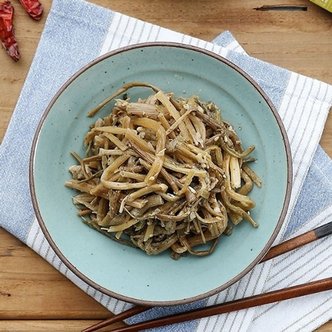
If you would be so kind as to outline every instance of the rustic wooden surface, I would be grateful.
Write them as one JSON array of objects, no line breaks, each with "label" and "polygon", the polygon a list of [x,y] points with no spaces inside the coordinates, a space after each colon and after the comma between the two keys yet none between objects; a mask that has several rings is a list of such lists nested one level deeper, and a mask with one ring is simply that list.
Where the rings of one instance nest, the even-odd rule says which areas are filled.
[{"label": "rustic wooden surface", "polygon": [[[256,57],[332,84],[332,15],[306,0],[275,1],[209,0],[112,0],[93,0],[92,2],[141,19],[200,38],[210,40],[223,30],[230,30],[250,54]],[[80,290],[36,254],[5,231],[0,228],[0,331],[79,331],[101,319],[109,317],[109,312]],[[51,0],[42,0],[45,8],[45,14],[41,22],[35,22],[26,15],[17,1],[13,1],[16,11],[15,19],[16,33],[23,59],[18,63],[14,63],[0,49],[0,142],[3,137],[32,60],[51,4]],[[295,5],[304,5],[308,7],[308,11],[258,11],[253,9],[262,5],[279,3]],[[325,150],[332,156],[332,117],[330,114],[321,142]],[[332,331],[332,321],[319,328],[320,332]]]}]

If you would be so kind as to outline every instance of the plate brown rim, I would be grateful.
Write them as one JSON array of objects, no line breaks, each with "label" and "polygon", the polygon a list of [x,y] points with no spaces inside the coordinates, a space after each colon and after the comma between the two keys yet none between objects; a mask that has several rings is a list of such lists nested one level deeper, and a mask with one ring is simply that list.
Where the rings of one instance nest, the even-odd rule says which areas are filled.
[{"label": "plate brown rim", "polygon": [[[287,135],[281,119],[276,109],[270,99],[256,82],[249,75],[236,65],[227,59],[217,54],[199,47],[180,43],[170,42],[146,42],[123,47],[100,56],[83,67],[73,75],[65,82],[52,99],[43,114],[35,133],[32,144],[29,163],[29,175],[30,191],[34,208],[38,222],[47,240],[52,248],[61,260],[67,267],[71,271],[77,276],[89,285],[104,294],[124,301],[140,305],[153,306],[167,306],[183,304],[203,299],[216,294],[227,288],[243,277],[257,265],[267,252],[272,245],[280,230],[286,215],[290,200],[293,173],[291,151]],[[66,257],[61,251],[53,240],[44,222],[38,205],[34,182],[34,163],[37,145],[41,129],[51,109],[56,101],[63,92],[76,78],[96,64],[106,59],[115,55],[136,49],[148,47],[171,47],[185,49],[204,54],[213,58],[225,64],[233,69],[246,79],[260,94],[268,105],[279,127],[282,137],[286,154],[287,164],[287,179],[286,192],[281,212],[276,226],[272,234],[264,247],[254,260],[238,274],[228,281],[220,286],[209,291],[192,297],[184,298],[180,300],[156,301],[138,299],[119,294],[99,285],[76,268]]]}]

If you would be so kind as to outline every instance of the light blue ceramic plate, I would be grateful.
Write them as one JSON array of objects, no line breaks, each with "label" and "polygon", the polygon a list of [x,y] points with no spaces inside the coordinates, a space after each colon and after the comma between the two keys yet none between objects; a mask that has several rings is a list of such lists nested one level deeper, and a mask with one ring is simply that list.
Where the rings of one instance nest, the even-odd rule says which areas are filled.
[{"label": "light blue ceramic plate", "polygon": [[[224,289],[249,272],[260,260],[270,247],[282,224],[289,201],[291,182],[291,162],[289,146],[282,124],[272,104],[251,78],[225,59],[197,48],[176,44],[149,43],[132,46],[105,55],[86,66],[67,82],[53,99],[46,111],[36,133],[31,156],[30,180],[34,206],[41,227],[52,247],[70,269],[90,285],[107,294],[130,302],[151,305],[168,305],[188,302],[206,297]],[[246,147],[253,144],[257,147],[254,154],[258,161],[252,166],[263,180],[263,188],[255,188],[251,194],[257,205],[252,214],[254,218],[261,225],[255,230],[249,223],[243,222],[236,228],[231,236],[222,238],[216,251],[208,257],[184,257],[177,261],[172,260],[168,253],[151,257],[141,251],[118,244],[88,227],[82,223],[72,202],[73,191],[64,186],[64,182],[71,178],[68,169],[74,162],[69,152],[74,151],[84,155],[83,138],[89,127],[95,120],[87,117],[87,112],[122,85],[130,81],[145,81],[181,96],[197,95],[204,100],[211,100],[221,107],[224,118],[233,125]],[[145,94],[146,90],[137,88],[128,92],[132,100]]]}]

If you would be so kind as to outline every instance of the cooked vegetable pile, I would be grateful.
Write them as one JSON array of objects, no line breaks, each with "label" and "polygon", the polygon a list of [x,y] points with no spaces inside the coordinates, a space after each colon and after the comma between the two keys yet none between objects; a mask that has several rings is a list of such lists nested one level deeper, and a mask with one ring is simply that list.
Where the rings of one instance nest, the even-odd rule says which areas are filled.
[{"label": "cooked vegetable pile", "polygon": [[[221,119],[221,112],[214,103],[201,101],[197,97],[179,98],[147,83],[131,82],[124,86],[88,114],[93,116],[114,98],[115,104],[108,116],[97,120],[85,137],[84,143],[87,148],[86,156],[82,158],[73,153],[79,164],[69,167],[73,178],[65,185],[80,192],[73,200],[85,222],[92,227],[118,241],[141,249],[150,255],[156,255],[170,248],[173,259],[185,253],[202,256],[212,253],[221,235],[230,233],[233,226],[245,219],[257,228],[257,224],[250,215],[250,210],[256,205],[248,195],[254,184],[261,187],[261,181],[247,164],[255,159],[248,157],[254,149],[253,145],[244,150],[239,138],[231,125]],[[145,87],[151,89],[153,93],[146,99],[133,102],[128,99],[115,99],[120,96],[126,96],[126,91],[133,87]]]}]

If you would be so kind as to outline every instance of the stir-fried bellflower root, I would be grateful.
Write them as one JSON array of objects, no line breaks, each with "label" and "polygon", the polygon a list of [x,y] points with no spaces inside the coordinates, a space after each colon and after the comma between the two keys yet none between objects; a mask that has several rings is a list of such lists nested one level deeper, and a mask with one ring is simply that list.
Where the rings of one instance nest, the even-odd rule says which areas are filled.
[{"label": "stir-fried bellflower root", "polygon": [[[78,164],[70,167],[72,179],[66,182],[66,186],[80,192],[73,199],[79,214],[88,225],[119,242],[139,248],[150,255],[155,255],[170,249],[172,258],[177,258],[186,253],[199,256],[205,256],[213,252],[222,234],[230,234],[233,226],[245,220],[257,228],[257,224],[250,214],[255,205],[254,201],[248,196],[254,185],[261,186],[261,181],[248,164],[255,159],[248,157],[255,147],[251,146],[244,149],[240,140],[233,127],[222,119],[220,110],[214,103],[201,101],[198,97],[180,98],[171,93],[167,93],[148,83],[132,82],[126,84],[95,108],[89,112],[89,116],[94,116],[112,100],[116,102],[108,115],[97,120],[85,136],[86,156],[82,157],[72,153]],[[117,99],[133,87],[142,87],[153,90],[148,98],[131,101],[125,98]]]}]

